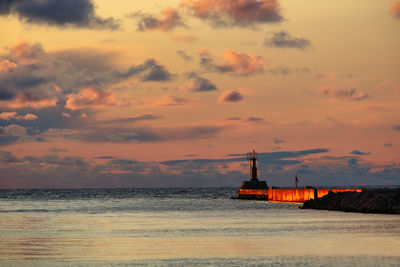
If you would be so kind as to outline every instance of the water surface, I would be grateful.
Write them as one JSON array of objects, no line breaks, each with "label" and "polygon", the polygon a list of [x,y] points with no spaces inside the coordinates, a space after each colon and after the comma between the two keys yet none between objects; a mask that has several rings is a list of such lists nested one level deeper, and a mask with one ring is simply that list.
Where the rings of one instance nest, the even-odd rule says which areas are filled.
[{"label": "water surface", "polygon": [[247,201],[231,199],[235,192],[234,188],[182,189],[37,190],[0,190],[0,265],[9,266],[99,265],[148,265],[195,266],[202,265],[225,266],[239,265],[306,266],[400,266],[400,215],[365,214],[299,209],[297,204],[270,203],[262,201]]}]

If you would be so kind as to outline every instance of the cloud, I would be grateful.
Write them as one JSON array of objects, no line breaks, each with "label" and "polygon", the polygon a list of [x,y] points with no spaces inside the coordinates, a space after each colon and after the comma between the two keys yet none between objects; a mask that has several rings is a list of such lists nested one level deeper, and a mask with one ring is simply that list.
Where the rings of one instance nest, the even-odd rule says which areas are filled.
[{"label": "cloud", "polygon": [[0,72],[5,71],[9,71],[18,66],[17,65],[17,64],[13,62],[8,61],[10,60],[3,59],[5,60],[0,60]]},{"label": "cloud", "polygon": [[[17,65],[7,71],[0,71],[0,102],[2,106],[13,108],[35,108],[40,109],[64,104],[67,96],[75,100],[83,92],[88,94],[80,97],[82,103],[85,97],[87,103],[97,100],[105,94],[110,92],[108,88],[127,80],[134,78],[144,82],[152,81],[159,82],[170,81],[173,76],[164,65],[159,64],[156,59],[148,59],[123,71],[115,69],[115,62],[118,55],[116,52],[85,48],[80,49],[45,52],[40,44],[21,41],[9,49],[9,53],[0,58],[0,62],[12,62]],[[94,100],[94,94],[89,95],[89,91],[84,92],[82,88],[96,88],[98,92],[98,98]],[[105,98],[101,98],[103,106],[112,106],[112,95],[108,95],[108,102],[104,102]],[[120,106],[122,100],[116,100],[115,106]],[[10,64],[4,64],[8,69]]]},{"label": "cloud", "polygon": [[153,101],[152,105],[157,106],[169,107],[174,106],[183,106],[193,103],[187,99],[174,96],[170,94],[166,94],[159,98],[154,101]]},{"label": "cloud", "polygon": [[393,128],[394,131],[400,131],[400,125],[394,125]]},{"label": "cloud", "polygon": [[239,53],[231,49],[227,49],[224,53],[224,59],[218,66],[219,71],[223,73],[228,72],[238,74],[248,75],[258,73],[263,71],[263,65],[265,61],[261,56],[256,56],[250,53]]},{"label": "cloud", "polygon": [[239,91],[235,90],[230,90],[221,94],[219,98],[218,97],[218,101],[222,103],[223,102],[238,102],[243,100],[243,96],[242,95]]},{"label": "cloud", "polygon": [[96,124],[116,124],[133,123],[141,121],[152,120],[159,119],[163,117],[152,114],[141,114],[143,115],[132,116],[134,117],[120,118],[115,118],[117,119],[99,121],[93,122]]},{"label": "cloud", "polygon": [[229,73],[237,75],[241,75],[246,76],[263,72],[263,65],[265,61],[263,57],[259,56],[249,53],[240,53],[235,51],[231,49],[226,49],[223,54],[223,60],[218,64],[214,64],[214,60],[209,51],[204,49],[197,51],[200,56],[200,65],[208,70],[213,70],[222,73]]},{"label": "cloud", "polygon": [[391,143],[386,143],[382,146],[387,147],[391,147],[394,145]]},{"label": "cloud", "polygon": [[177,50],[176,52],[179,57],[180,57],[187,62],[190,62],[192,59],[190,56],[185,53],[185,51],[181,50]]},{"label": "cloud", "polygon": [[358,150],[354,150],[350,152],[350,154],[357,155],[370,155],[370,152],[362,152]]},{"label": "cloud", "polygon": [[251,125],[266,124],[270,124],[263,119],[264,118],[258,117],[249,116],[247,117],[242,117],[234,116],[232,117],[227,117],[222,119],[222,121],[230,123],[228,125]]},{"label": "cloud", "polygon": [[[72,156],[62,157],[57,155],[29,156],[19,157],[8,151],[0,151],[0,173],[13,175],[4,175],[0,181],[0,188],[129,188],[136,187],[140,188],[159,187],[214,187],[229,186],[238,188],[243,180],[248,180],[248,165],[244,164],[237,170],[226,170],[229,166],[247,162],[246,154],[238,154],[234,157],[211,159],[189,159],[158,162],[148,162],[127,158],[119,158],[111,156],[102,156],[97,158],[103,159],[100,164],[93,160],[86,160],[81,157]],[[326,149],[309,149],[311,150],[259,153],[258,167],[260,174],[260,179],[266,179],[270,186],[289,186],[293,183],[294,175],[298,174],[302,185],[319,186],[332,186],[383,185],[381,184],[396,185],[400,183],[400,167],[397,163],[382,167],[378,171],[371,169],[370,163],[366,164],[343,157],[320,157],[302,158],[309,155],[316,155],[327,152]]]},{"label": "cloud", "polygon": [[226,127],[216,126],[207,126],[195,126],[173,127],[161,127],[157,128],[141,127],[128,128],[108,127],[104,128],[92,127],[78,131],[76,130],[68,132],[64,131],[60,133],[62,138],[67,139],[89,142],[127,143],[146,143],[159,142],[180,141],[184,141],[202,139],[206,139],[218,136],[219,133],[223,131]]},{"label": "cloud", "polygon": [[281,48],[293,48],[303,50],[310,47],[311,43],[308,39],[295,37],[293,36],[289,33],[285,31],[279,31],[281,32],[276,32],[270,37],[266,39],[265,40],[264,45],[267,46]]},{"label": "cloud", "polygon": [[13,97],[8,99],[7,98],[2,101],[0,96],[0,104],[7,107],[12,108],[31,108],[40,109],[49,107],[53,107],[57,105],[58,99],[54,97],[37,95],[33,93],[27,92],[21,92],[16,95],[16,97],[15,98],[13,94]]},{"label": "cloud", "polygon": [[67,149],[59,148],[51,148],[47,150],[50,152],[57,153],[64,152],[68,152],[68,150]]},{"label": "cloud", "polygon": [[183,91],[198,92],[206,92],[218,90],[216,86],[209,80],[205,78],[199,76],[195,73],[191,73],[188,75],[190,79],[191,77],[191,81],[185,84],[180,86],[179,89]]},{"label": "cloud", "polygon": [[1,113],[0,114],[0,119],[3,120],[36,120],[38,117],[36,115],[28,113],[24,115],[20,115],[16,112],[3,112]]},{"label": "cloud", "polygon": [[274,142],[275,144],[286,143],[286,141],[281,139],[276,139],[278,138],[274,139]]},{"label": "cloud", "polygon": [[30,134],[27,128],[16,124],[11,124],[4,127],[0,126],[0,146],[2,146],[12,144],[17,142],[18,141],[25,141],[30,140],[32,139]]},{"label": "cloud", "polygon": [[189,35],[182,35],[184,34],[178,35],[175,34],[170,36],[171,40],[179,42],[193,42],[197,41],[197,38],[195,36]]},{"label": "cloud", "polygon": [[392,14],[398,18],[400,18],[400,1],[395,1],[397,2],[394,2],[390,9],[390,14]]},{"label": "cloud", "polygon": [[274,75],[280,75],[285,76],[289,75],[293,73],[300,74],[306,74],[311,73],[310,69],[305,67],[301,68],[291,68],[293,69],[286,67],[279,67],[267,70],[270,73]]},{"label": "cloud", "polygon": [[67,95],[67,99],[64,106],[68,109],[74,110],[92,107],[98,108],[99,107],[108,107],[121,106],[125,106],[129,104],[129,102],[125,100],[117,100],[113,92],[111,91],[103,91],[98,89],[90,88],[86,88],[75,94],[71,94]]},{"label": "cloud", "polygon": [[33,44],[28,42],[24,40],[20,40],[14,45],[10,48],[10,51],[13,58],[14,58],[23,64],[33,64],[37,62],[38,62],[39,58],[43,56],[44,55],[44,51],[41,44],[39,43],[35,43]]},{"label": "cloud", "polygon": [[280,7],[277,0],[182,0],[180,5],[188,10],[193,15],[205,21],[209,22],[212,26],[223,27],[233,26],[246,27],[253,26],[259,23],[279,22],[283,19],[280,13]]},{"label": "cloud", "polygon": [[0,5],[0,16],[15,15],[25,22],[31,24],[47,25],[61,27],[74,27],[83,28],[106,29],[116,30],[120,27],[118,23],[113,17],[105,18],[101,18],[95,14],[95,8],[93,2],[89,0],[60,1],[55,0],[7,0]]},{"label": "cloud", "polygon": [[363,92],[358,92],[357,94],[357,90],[353,88],[354,89],[339,89],[334,87],[322,86],[320,89],[323,96],[329,98],[334,98],[343,100],[354,101],[359,101],[364,100],[370,97],[369,95]]},{"label": "cloud", "polygon": [[117,73],[118,77],[123,78],[128,78],[132,76],[139,75],[141,75],[141,80],[144,81],[166,81],[171,80],[172,76],[172,75],[165,67],[165,66],[158,64],[158,62],[154,59],[149,59],[138,65],[133,65],[125,72],[119,72]]},{"label": "cloud", "polygon": [[154,15],[145,13],[137,12],[131,15],[131,17],[139,19],[137,23],[137,27],[138,31],[157,30],[166,31],[170,31],[179,26],[185,26],[180,15],[177,10],[171,7],[167,7],[162,10],[160,15],[158,17]]}]

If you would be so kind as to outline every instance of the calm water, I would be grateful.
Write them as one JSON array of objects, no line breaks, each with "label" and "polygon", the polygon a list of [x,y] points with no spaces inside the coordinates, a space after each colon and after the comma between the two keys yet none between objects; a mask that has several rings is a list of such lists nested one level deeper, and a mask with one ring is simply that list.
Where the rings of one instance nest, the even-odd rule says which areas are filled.
[{"label": "calm water", "polygon": [[53,190],[0,190],[0,266],[101,266],[105,265],[122,266],[128,265],[155,266],[197,266],[201,265],[216,266],[361,266],[400,266],[400,216],[348,213],[298,209],[299,205],[230,199],[234,194],[235,188],[196,189]]}]

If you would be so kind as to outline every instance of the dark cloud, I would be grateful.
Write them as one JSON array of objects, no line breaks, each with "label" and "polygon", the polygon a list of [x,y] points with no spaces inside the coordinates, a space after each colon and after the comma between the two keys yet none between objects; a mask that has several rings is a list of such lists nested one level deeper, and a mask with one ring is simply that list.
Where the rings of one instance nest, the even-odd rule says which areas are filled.
[{"label": "dark cloud", "polygon": [[[211,187],[230,186],[238,188],[243,180],[248,180],[248,166],[245,154],[237,154],[239,157],[224,159],[193,159],[159,162],[145,162],[132,159],[110,157],[108,156],[102,157],[106,162],[98,164],[94,161],[84,159],[80,157],[60,157],[56,155],[32,156],[18,157],[7,151],[0,151],[0,173],[3,174],[0,180],[0,188],[80,188],[141,187]],[[287,151],[283,154],[271,153],[262,153],[258,165],[260,179],[266,179],[270,186],[291,186],[297,173],[299,177],[301,186],[343,186],[376,185],[389,184],[396,185],[400,183],[400,166],[396,164],[381,167],[379,171],[373,170],[367,165],[351,160],[350,164],[341,157],[337,160],[331,156],[333,163],[329,163],[324,157],[308,159],[306,164],[302,159],[290,160],[285,160],[285,155],[306,155],[313,152],[325,151],[323,148],[314,150],[294,151]],[[241,171],[227,171],[226,167],[230,162],[245,162]]]},{"label": "dark cloud", "polygon": [[394,145],[391,143],[388,143],[384,144],[384,147],[391,147]]},{"label": "dark cloud", "polygon": [[123,118],[119,118],[110,120],[106,120],[94,122],[92,123],[96,124],[114,124],[129,123],[133,123],[141,121],[152,120],[159,119],[163,117],[152,114],[142,114],[144,115],[139,115],[131,117]]},{"label": "dark cloud", "polygon": [[303,68],[295,68],[281,67],[277,67],[277,68],[266,70],[270,73],[274,75],[279,75],[286,76],[294,73],[295,74],[307,74],[311,73],[310,69],[305,67]]},{"label": "dark cloud", "polygon": [[263,122],[264,120],[263,118],[257,117],[249,117],[244,120],[247,122]]},{"label": "dark cloud", "polygon": [[11,92],[4,88],[0,87],[0,100],[10,100],[14,98],[15,97],[15,93]]},{"label": "dark cloud", "polygon": [[178,56],[182,58],[184,60],[188,62],[192,61],[192,58],[188,55],[187,55],[185,51],[181,50],[177,50],[176,52]]},{"label": "dark cloud", "polygon": [[267,46],[281,48],[292,48],[299,49],[303,50],[310,47],[311,46],[311,42],[307,39],[303,38],[298,38],[293,36],[289,33],[285,31],[275,32],[271,37],[265,39],[264,45]]},{"label": "dark cloud", "polygon": [[111,156],[98,156],[100,157],[95,157],[95,159],[114,159],[117,157]]},{"label": "dark cloud", "polygon": [[231,26],[248,27],[252,27],[260,23],[270,23],[279,22],[283,19],[280,13],[280,7],[277,0],[200,0],[185,0],[181,2],[181,6],[185,8],[191,12],[191,14],[199,18],[208,22],[215,27],[226,27]]},{"label": "dark cloud", "polygon": [[113,18],[101,18],[95,14],[95,8],[93,2],[89,0],[57,1],[59,0],[7,0],[0,3],[0,15],[15,15],[27,23],[42,24],[61,27],[70,27],[108,29],[115,30],[119,28],[119,23]]},{"label": "dark cloud", "polygon": [[130,17],[138,19],[137,24],[137,30],[140,31],[157,30],[166,31],[170,31],[179,26],[187,26],[183,22],[181,17],[177,10],[171,7],[167,7],[162,10],[160,15],[156,16],[156,15],[139,12],[136,12],[130,15]]},{"label": "dark cloud", "polygon": [[66,139],[79,140],[87,142],[99,142],[122,143],[137,142],[141,143],[175,141],[182,141],[211,138],[218,136],[219,133],[224,130],[224,127],[214,126],[190,126],[186,127],[173,127],[155,128],[143,127],[123,128],[109,127],[105,128],[91,127],[78,132],[75,130],[61,136]]},{"label": "dark cloud", "polygon": [[50,152],[57,153],[64,152],[68,152],[68,150],[67,149],[59,148],[51,148],[47,151]]},{"label": "dark cloud", "polygon": [[363,92],[357,92],[357,89],[345,89],[331,88],[323,87],[321,91],[322,95],[329,98],[333,98],[351,101],[360,101],[368,99],[370,96],[367,94]]},{"label": "dark cloud", "polygon": [[350,159],[348,161],[348,165],[350,166],[354,166],[358,164],[358,160],[355,158]]},{"label": "dark cloud", "polygon": [[219,102],[238,102],[244,99],[241,93],[235,90],[229,90],[220,95],[219,99]]},{"label": "dark cloud", "polygon": [[205,78],[199,76],[195,73],[190,73],[187,75],[191,80],[191,81],[181,86],[180,85],[180,90],[184,91],[197,92],[205,92],[218,90],[216,86],[209,80]]},{"label": "dark cloud", "polygon": [[354,150],[350,152],[350,154],[357,155],[370,155],[370,152],[362,152],[358,150]]},{"label": "dark cloud", "polygon": [[393,128],[394,131],[400,131],[400,125],[394,125]]},{"label": "dark cloud", "polygon": [[286,143],[286,141],[281,139],[274,139],[274,142],[275,144]]},{"label": "dark cloud", "polygon": [[64,104],[64,100],[68,97],[68,103],[78,102],[86,105],[73,105],[72,108],[88,108],[92,106],[120,106],[127,105],[129,101],[117,98],[112,90],[106,89],[113,85],[132,78],[137,78],[143,81],[154,81],[161,82],[170,80],[173,76],[166,68],[154,59],[149,59],[138,65],[133,65],[126,71],[115,70],[115,59],[118,55],[114,52],[109,52],[86,48],[73,50],[57,51],[48,53],[42,49],[41,44],[33,44],[26,42],[20,42],[9,49],[9,54],[4,56],[3,59],[14,63],[13,71],[0,71],[0,99],[2,106],[14,108],[24,108],[28,107],[40,109]]},{"label": "dark cloud", "polygon": [[171,79],[172,77],[171,73],[165,68],[165,66],[158,64],[157,60],[151,59],[147,60],[141,64],[137,65],[133,65],[125,72],[118,72],[117,75],[121,78],[128,78],[132,76],[141,75],[142,82],[143,81],[167,81]]}]

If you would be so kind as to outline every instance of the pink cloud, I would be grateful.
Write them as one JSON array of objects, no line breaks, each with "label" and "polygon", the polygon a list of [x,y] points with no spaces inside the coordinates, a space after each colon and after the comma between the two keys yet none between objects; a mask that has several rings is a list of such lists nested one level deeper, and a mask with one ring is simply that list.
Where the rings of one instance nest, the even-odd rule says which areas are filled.
[{"label": "pink cloud", "polygon": [[206,20],[217,26],[228,26],[232,25],[241,26],[245,26],[252,25],[256,23],[271,22],[277,22],[282,20],[280,13],[280,7],[277,0],[182,0],[180,6],[186,8],[191,11],[193,15],[201,19]]},{"label": "pink cloud", "polygon": [[222,72],[229,72],[239,74],[243,74],[247,75],[252,74],[259,73],[263,71],[263,65],[265,61],[263,57],[254,55],[250,53],[239,53],[235,51],[230,49],[226,49],[223,55],[224,59],[222,60],[218,66],[218,69]]},{"label": "pink cloud", "polygon": [[243,98],[242,94],[239,91],[235,90],[230,90],[221,94],[219,98],[218,97],[218,101],[222,103],[225,102],[238,102],[244,99]]},{"label": "pink cloud", "polygon": [[389,12],[394,15],[400,18],[400,1],[396,1],[398,2],[394,2]]},{"label": "pink cloud", "polygon": [[13,62],[11,62],[8,60],[3,60],[1,61],[0,62],[0,72],[3,71],[8,71],[12,69],[17,67],[17,64]]},{"label": "pink cloud", "polygon": [[69,109],[74,110],[91,107],[107,107],[120,106],[124,106],[128,104],[125,100],[117,100],[114,95],[112,91],[108,91],[108,92],[97,89],[91,88],[86,88],[75,94],[71,94],[67,95],[67,99],[65,107]]},{"label": "pink cloud", "polygon": [[138,30],[142,31],[149,30],[154,30],[169,31],[173,29],[178,26],[184,26],[182,19],[178,12],[172,7],[165,7],[161,12],[161,14],[157,17],[153,15],[145,14],[138,13],[133,15],[135,17],[139,17],[140,19],[138,22]]},{"label": "pink cloud", "polygon": [[10,49],[11,53],[15,59],[24,64],[32,64],[36,63],[39,59],[40,56],[44,54],[44,52],[40,43],[37,43],[33,44],[23,40],[21,40]]}]

